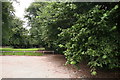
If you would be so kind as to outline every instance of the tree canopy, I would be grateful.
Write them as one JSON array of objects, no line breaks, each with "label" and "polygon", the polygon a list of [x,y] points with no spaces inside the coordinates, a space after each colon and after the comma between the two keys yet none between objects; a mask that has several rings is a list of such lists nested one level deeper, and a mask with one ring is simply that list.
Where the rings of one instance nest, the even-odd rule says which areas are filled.
[{"label": "tree canopy", "polygon": [[7,2],[2,2],[2,45],[5,46],[13,46],[22,45],[20,44],[24,45],[26,41],[22,41],[26,39],[22,39],[26,37],[23,36],[27,35],[27,30],[24,28],[23,27],[24,21],[23,21],[15,16],[14,12],[15,12],[14,8],[12,4],[13,3],[9,1]]},{"label": "tree canopy", "polygon": [[95,69],[97,67],[107,67],[111,69],[113,68],[120,67],[120,60],[117,58],[120,57],[120,48],[117,46],[120,46],[120,36],[119,29],[120,31],[119,25],[120,9],[120,5],[117,3],[93,3],[87,2],[83,3],[79,2],[69,2],[63,3],[59,2],[43,3],[42,2],[38,3],[35,2],[30,5],[28,9],[26,9],[26,13],[27,13],[25,17],[29,20],[29,25],[31,26],[30,33],[32,37],[38,41],[38,45],[39,44],[49,49],[55,50],[58,53],[62,53],[66,56],[67,62],[67,63],[71,64],[75,64],[79,63],[83,60],[86,59],[91,69],[92,74],[94,75],[96,74]]}]

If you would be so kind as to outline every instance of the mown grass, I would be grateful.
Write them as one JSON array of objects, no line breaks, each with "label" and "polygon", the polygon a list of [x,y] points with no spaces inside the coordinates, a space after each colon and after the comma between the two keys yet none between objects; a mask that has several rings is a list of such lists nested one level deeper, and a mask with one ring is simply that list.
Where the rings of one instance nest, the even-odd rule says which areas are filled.
[{"label": "mown grass", "polygon": [[[27,56],[42,56],[44,54],[39,52],[34,52],[34,51],[38,51],[38,50],[46,50],[44,48],[28,48],[28,49],[0,48],[0,51],[13,51],[13,52],[0,52],[0,55],[21,55],[22,56],[22,55],[27,55]],[[33,51],[33,52],[24,52],[24,51]],[[14,51],[19,51],[19,52],[14,52]],[[21,51],[21,52],[20,52]]]},{"label": "mown grass", "polygon": [[0,48],[0,51],[36,51],[41,50],[45,50],[45,48],[30,48],[24,49],[20,48],[14,49],[16,48]]},{"label": "mown grass", "polygon": [[23,56],[21,55],[32,56],[42,56],[43,54],[44,53],[32,52],[2,52],[4,53],[0,53],[0,55],[16,55],[21,56],[19,55]]}]

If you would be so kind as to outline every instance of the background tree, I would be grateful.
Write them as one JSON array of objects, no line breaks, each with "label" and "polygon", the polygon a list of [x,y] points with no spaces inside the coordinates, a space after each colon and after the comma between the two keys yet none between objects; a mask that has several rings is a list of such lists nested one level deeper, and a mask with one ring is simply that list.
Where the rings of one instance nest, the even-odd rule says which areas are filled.
[{"label": "background tree", "polygon": [[9,43],[9,36],[12,34],[11,29],[13,27],[12,24],[13,26],[12,22],[14,15],[14,10],[11,2],[2,2],[2,44],[4,45],[8,45]]},{"label": "background tree", "polygon": [[27,38],[28,32],[24,27],[23,29],[23,24],[24,22],[15,16],[14,12],[14,8],[13,7],[12,2],[11,2],[8,0],[8,2],[2,2],[2,45],[5,46],[6,46],[21,47],[27,45],[28,41]]},{"label": "background tree", "polygon": [[27,31],[24,27],[23,29],[23,24],[24,22],[18,18],[14,18],[13,22],[11,22],[15,25],[13,25],[14,27],[12,29],[12,35],[10,36],[9,43],[11,46],[20,48],[21,47],[25,47],[23,48],[27,47],[28,43],[28,29]]}]

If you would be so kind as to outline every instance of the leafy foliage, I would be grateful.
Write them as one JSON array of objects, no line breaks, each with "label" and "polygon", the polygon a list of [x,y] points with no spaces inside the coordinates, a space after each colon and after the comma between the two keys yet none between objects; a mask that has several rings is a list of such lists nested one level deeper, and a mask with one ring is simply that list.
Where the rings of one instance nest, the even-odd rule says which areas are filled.
[{"label": "leafy foliage", "polygon": [[23,24],[24,22],[15,16],[14,11],[14,9],[12,5],[12,2],[9,2],[10,1],[8,0],[8,2],[3,2],[2,3],[2,45],[5,46],[21,47],[26,47],[28,45],[29,41],[28,42],[28,37],[27,34],[28,36],[28,32],[24,27],[23,29]]},{"label": "leafy foliage", "polygon": [[[96,74],[95,69],[97,67],[107,67],[111,69],[113,68],[120,67],[120,61],[119,59],[120,55],[119,50],[120,50],[118,46],[120,45],[120,34],[118,31],[118,26],[119,26],[117,22],[119,13],[118,14],[119,8],[118,4],[117,6],[116,4],[115,7],[110,10],[99,9],[102,7],[100,5],[96,5],[95,7],[90,10],[87,14],[80,14],[79,19],[76,24],[69,28],[62,30],[62,31],[59,36],[62,37],[66,38],[67,35],[67,40],[65,44],[63,46],[61,43],[62,47],[65,47],[66,49],[64,52],[65,56],[66,54],[67,61],[68,63],[72,63],[74,60],[74,63],[78,63],[82,60],[87,59],[88,63],[92,69],[91,70],[93,75],[95,75]],[[116,13],[116,17],[115,15]]]},{"label": "leafy foliage", "polygon": [[26,10],[26,18],[28,18],[30,26],[31,26],[30,33],[31,36],[34,41],[35,38],[36,44],[41,45],[49,49],[53,49],[54,50],[58,52],[56,53],[63,53],[66,57],[68,65],[69,64],[74,64],[74,65],[79,63],[83,60],[87,60],[89,66],[90,66],[92,75],[96,75],[97,74],[95,70],[98,67],[106,67],[110,69],[120,67],[120,59],[119,61],[120,53],[120,47],[119,49],[120,43],[120,36],[119,30],[120,30],[119,26],[120,26],[119,22],[120,12],[120,5],[117,3],[77,3],[67,2],[65,3],[54,2],[50,3],[32,3],[30,7]]},{"label": "leafy foliage", "polygon": [[[13,14],[14,10],[11,2],[2,2],[2,41],[3,41],[2,43],[3,45],[7,45],[9,42],[9,36],[11,36],[12,32],[11,33],[12,21],[14,16],[14,12]],[[9,35],[8,33],[9,31]]]},{"label": "leafy foliage", "polygon": [[[34,3],[26,10],[27,12],[25,13],[27,13],[25,17],[26,17],[30,20],[29,23],[32,28],[30,29],[31,35],[35,39],[40,42],[37,43],[41,45],[42,45],[48,49],[55,49],[53,50],[57,51],[59,50],[59,46],[57,46],[59,43],[59,39],[58,35],[61,31],[60,32],[59,28],[67,28],[74,24],[75,20],[76,21],[74,16],[73,15],[74,11],[72,10],[75,8],[70,8],[70,6],[76,7],[75,6],[74,4],[68,5],[70,4],[60,3]],[[69,11],[71,11],[70,15],[69,12]],[[64,11],[66,12],[63,12]],[[35,38],[36,37],[38,38]]]}]

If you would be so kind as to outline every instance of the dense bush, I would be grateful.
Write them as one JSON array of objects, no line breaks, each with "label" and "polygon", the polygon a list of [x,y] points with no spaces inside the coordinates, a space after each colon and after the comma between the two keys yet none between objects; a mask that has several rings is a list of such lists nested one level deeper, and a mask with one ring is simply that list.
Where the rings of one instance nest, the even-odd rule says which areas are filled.
[{"label": "dense bush", "polygon": [[117,5],[113,8],[111,10],[107,10],[101,9],[101,6],[99,5],[97,5],[87,13],[85,14],[81,14],[77,17],[79,17],[79,19],[74,26],[70,27],[72,28],[62,29],[62,31],[59,35],[61,38],[66,39],[66,42],[58,46],[63,47],[67,50],[64,51],[64,53],[67,59],[67,63],[73,64],[77,64],[78,63],[82,60],[84,60],[84,59],[88,61],[88,65],[90,65],[92,74],[94,75],[96,74],[95,69],[97,67],[107,67],[110,69],[118,67],[120,67],[120,59],[119,61],[120,53],[120,47],[119,49],[120,43],[120,33],[118,32],[119,24],[118,22],[117,24],[118,18],[119,16],[120,18],[119,6]]}]

